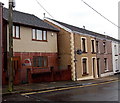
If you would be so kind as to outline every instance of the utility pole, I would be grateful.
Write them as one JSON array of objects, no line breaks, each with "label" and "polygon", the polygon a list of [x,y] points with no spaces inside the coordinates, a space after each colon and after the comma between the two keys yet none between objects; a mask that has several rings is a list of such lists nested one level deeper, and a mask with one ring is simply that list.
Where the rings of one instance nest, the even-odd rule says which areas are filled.
[{"label": "utility pole", "polygon": [[9,80],[8,85],[8,91],[11,92],[13,91],[13,9],[15,6],[15,1],[13,0],[9,0],[9,53],[8,66],[9,64],[8,69]]}]

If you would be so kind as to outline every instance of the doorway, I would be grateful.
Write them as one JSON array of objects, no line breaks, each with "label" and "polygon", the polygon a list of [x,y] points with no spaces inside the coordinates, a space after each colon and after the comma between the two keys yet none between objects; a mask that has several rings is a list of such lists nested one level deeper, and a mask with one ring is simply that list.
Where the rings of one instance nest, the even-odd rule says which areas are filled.
[{"label": "doorway", "polygon": [[95,74],[95,58],[92,58],[92,62],[93,72],[93,77],[95,78],[96,77]]},{"label": "doorway", "polygon": [[20,57],[13,57],[13,72],[14,84],[19,84],[20,82]]},{"label": "doorway", "polygon": [[98,77],[100,77],[100,60],[101,59],[97,58],[97,67]]}]

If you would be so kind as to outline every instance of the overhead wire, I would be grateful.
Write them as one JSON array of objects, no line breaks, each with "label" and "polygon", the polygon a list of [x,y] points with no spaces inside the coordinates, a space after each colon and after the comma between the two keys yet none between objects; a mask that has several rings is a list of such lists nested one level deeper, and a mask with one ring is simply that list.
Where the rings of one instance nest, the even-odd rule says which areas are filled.
[{"label": "overhead wire", "polygon": [[54,18],[44,7],[38,0],[36,0],[36,1],[41,8],[45,10],[47,14],[53,18]]},{"label": "overhead wire", "polygon": [[109,22],[115,26],[119,28],[120,28],[120,27],[110,20],[103,15],[99,12],[96,10],[91,6],[83,0],[81,0],[81,1],[93,10],[98,14],[101,16]]},{"label": "overhead wire", "polygon": [[[81,0],[82,2],[94,11],[106,20],[115,26],[119,28],[120,28],[120,27],[110,20],[103,15],[99,12],[96,10],[86,2],[83,0]],[[36,0],[36,1],[41,8],[44,9],[47,14],[53,18],[54,18],[44,7],[38,0]]]}]

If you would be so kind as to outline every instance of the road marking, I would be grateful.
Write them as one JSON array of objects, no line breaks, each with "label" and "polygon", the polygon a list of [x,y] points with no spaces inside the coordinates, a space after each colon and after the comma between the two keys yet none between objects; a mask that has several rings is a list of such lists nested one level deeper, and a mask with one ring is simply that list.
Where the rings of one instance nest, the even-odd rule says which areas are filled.
[{"label": "road marking", "polygon": [[59,91],[72,89],[77,88],[87,87],[91,86],[95,86],[103,84],[106,84],[118,81],[120,81],[120,80],[113,80],[115,81],[110,81],[102,83],[94,84],[87,85],[79,86],[69,87],[65,87],[57,89],[48,90],[44,91],[33,92],[27,93],[23,93],[21,94],[22,96],[35,94],[48,93],[48,92]]}]

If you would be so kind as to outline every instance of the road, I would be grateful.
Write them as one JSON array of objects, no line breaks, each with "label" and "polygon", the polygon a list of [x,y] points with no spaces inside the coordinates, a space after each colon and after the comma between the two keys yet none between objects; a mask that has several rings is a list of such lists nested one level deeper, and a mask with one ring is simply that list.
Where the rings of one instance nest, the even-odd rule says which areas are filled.
[{"label": "road", "polygon": [[8,96],[4,96],[3,99],[3,101],[118,101],[118,93],[120,93],[120,89],[118,87],[118,83],[120,83],[120,80],[119,82],[117,81],[111,81],[113,82],[108,82],[100,84],[96,84],[85,86],[78,86],[71,88],[66,88],[55,90],[44,91],[32,92],[28,94],[27,93],[19,94],[13,94]]}]

